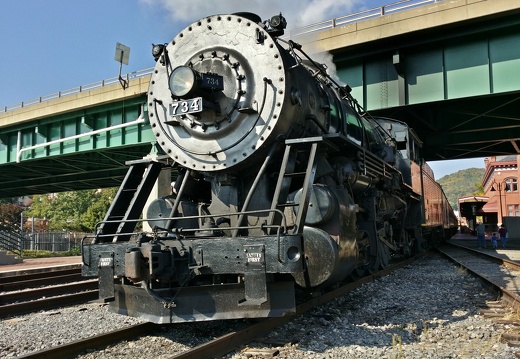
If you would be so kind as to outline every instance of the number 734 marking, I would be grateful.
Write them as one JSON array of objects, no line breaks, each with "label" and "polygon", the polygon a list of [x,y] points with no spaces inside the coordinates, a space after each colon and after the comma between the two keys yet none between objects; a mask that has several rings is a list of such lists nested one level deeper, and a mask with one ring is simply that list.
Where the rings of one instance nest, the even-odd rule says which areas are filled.
[{"label": "number 734 marking", "polygon": [[179,101],[174,101],[170,103],[169,110],[171,116],[173,116],[191,113],[201,112],[203,108],[202,103],[202,97],[190,99]]}]

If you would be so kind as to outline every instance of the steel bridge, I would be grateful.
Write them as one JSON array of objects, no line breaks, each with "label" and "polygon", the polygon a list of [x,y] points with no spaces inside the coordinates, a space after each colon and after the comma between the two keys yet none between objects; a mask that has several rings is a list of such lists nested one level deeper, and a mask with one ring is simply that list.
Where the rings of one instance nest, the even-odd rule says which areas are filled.
[{"label": "steel bridge", "polygon": [[[326,52],[331,53],[339,80],[352,87],[352,93],[362,106],[374,115],[394,118],[408,123],[424,142],[423,155],[425,160],[457,159],[519,153],[520,83],[520,0],[404,0],[379,8],[330,20],[292,31],[291,37],[309,52]],[[0,198],[83,189],[118,186],[127,170],[124,163],[156,152],[154,138],[147,121],[146,93],[149,80],[149,70],[127,75],[129,87],[123,90],[117,79],[106,80],[0,109]]]}]

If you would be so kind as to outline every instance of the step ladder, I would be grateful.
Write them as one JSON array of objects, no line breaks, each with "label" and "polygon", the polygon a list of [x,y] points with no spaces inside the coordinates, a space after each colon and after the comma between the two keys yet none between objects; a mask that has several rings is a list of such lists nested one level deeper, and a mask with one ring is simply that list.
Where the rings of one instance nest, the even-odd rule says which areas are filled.
[{"label": "step ladder", "polygon": [[131,165],[103,221],[99,228],[98,234],[103,236],[97,237],[94,242],[107,242],[111,241],[114,243],[129,240],[136,225],[135,219],[139,219],[144,207],[153,187],[157,180],[162,168],[161,164],[157,162],[138,162]]},{"label": "step ladder", "polygon": [[[284,155],[272,201],[271,210],[279,210],[283,212],[286,207],[298,207],[298,212],[293,230],[293,234],[302,233],[305,219],[309,202],[310,194],[315,177],[317,164],[316,157],[318,145],[323,139],[320,137],[291,140],[287,140]],[[288,199],[292,179],[296,177],[304,177],[302,191],[302,195],[299,203],[289,202]],[[307,164],[305,172],[295,172],[297,158],[300,153],[307,154]],[[268,218],[268,222],[269,227],[282,224],[282,220],[281,216],[278,212],[272,211]]]}]

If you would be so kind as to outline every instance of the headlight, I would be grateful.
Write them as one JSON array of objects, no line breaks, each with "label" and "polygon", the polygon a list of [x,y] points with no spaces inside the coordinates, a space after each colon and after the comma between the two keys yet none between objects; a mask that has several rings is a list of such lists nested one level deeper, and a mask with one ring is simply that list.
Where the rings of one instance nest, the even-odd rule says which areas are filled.
[{"label": "headlight", "polygon": [[196,76],[194,71],[190,68],[186,66],[179,66],[173,70],[169,78],[169,85],[171,93],[176,97],[181,97],[186,95],[191,92],[194,88],[196,84]]}]

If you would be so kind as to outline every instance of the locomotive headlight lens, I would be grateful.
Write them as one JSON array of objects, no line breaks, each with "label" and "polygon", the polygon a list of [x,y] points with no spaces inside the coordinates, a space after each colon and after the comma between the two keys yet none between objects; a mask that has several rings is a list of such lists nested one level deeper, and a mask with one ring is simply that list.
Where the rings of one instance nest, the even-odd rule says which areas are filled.
[{"label": "locomotive headlight lens", "polygon": [[177,97],[181,97],[186,95],[191,92],[194,88],[196,84],[196,75],[194,71],[190,68],[186,66],[179,66],[173,70],[169,78],[169,84],[170,90],[173,95]]}]

